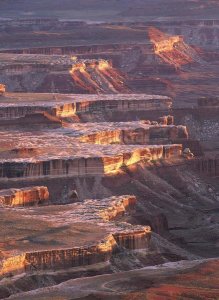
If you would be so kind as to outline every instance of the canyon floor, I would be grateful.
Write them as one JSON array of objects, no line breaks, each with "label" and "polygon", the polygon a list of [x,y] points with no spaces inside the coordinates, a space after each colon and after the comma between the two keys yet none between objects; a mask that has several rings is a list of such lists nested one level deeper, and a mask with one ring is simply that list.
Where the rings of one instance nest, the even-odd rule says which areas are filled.
[{"label": "canyon floor", "polygon": [[167,0],[101,1],[97,0],[83,1],[76,5],[73,1],[64,0],[60,11],[60,0],[32,1],[21,0],[15,3],[3,1],[0,13],[0,246],[0,299],[70,299],[92,300],[109,299],[132,300],[155,299],[219,299],[219,279],[218,274],[219,252],[219,128],[218,66],[219,62],[219,6],[217,1],[185,1]]}]

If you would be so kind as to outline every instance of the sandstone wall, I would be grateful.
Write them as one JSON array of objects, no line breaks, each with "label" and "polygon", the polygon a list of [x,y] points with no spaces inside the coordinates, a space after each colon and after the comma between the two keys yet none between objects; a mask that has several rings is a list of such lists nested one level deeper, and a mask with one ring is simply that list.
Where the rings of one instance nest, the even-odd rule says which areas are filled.
[{"label": "sandstone wall", "polygon": [[101,262],[108,261],[112,254],[112,252],[116,250],[117,246],[116,242],[113,236],[109,235],[104,241],[98,244],[93,246],[83,247],[75,247],[68,249],[52,250],[36,252],[30,252],[20,255],[8,258],[9,259],[4,260],[0,266],[0,274],[4,275],[5,274],[10,273],[14,274],[32,271],[49,269],[50,270],[75,267],[88,265],[95,264]]},{"label": "sandstone wall", "polygon": [[37,113],[46,113],[52,116],[59,117],[69,117],[73,116],[77,114],[96,113],[103,113],[105,112],[110,113],[115,112],[134,111],[138,111],[154,109],[168,109],[172,105],[172,101],[169,99],[159,99],[137,100],[129,100],[127,96],[127,99],[123,100],[106,100],[86,101],[86,100],[79,102],[76,101],[71,103],[56,104],[37,106],[39,105],[33,106],[26,105],[20,106],[11,106],[9,105],[0,107],[0,119],[12,119],[24,117],[27,115]]},{"label": "sandstone wall", "polygon": [[45,202],[49,199],[49,192],[47,188],[48,187],[41,186],[37,187],[30,187],[18,189],[14,189],[2,190],[0,192],[0,204],[7,206],[15,207],[16,206],[25,206],[37,204],[41,204]]},{"label": "sandstone wall", "polygon": [[[167,109],[171,107],[172,103],[173,102],[169,99],[162,99],[134,100],[130,100],[129,101],[128,96],[126,100],[111,100],[98,101],[88,102],[90,101],[84,102],[78,102],[76,105],[76,112],[78,113],[93,112],[101,112],[108,111],[106,112],[115,111],[122,111],[120,112],[129,111],[139,111],[143,110],[160,109]],[[115,98],[116,99],[116,95]]]},{"label": "sandstone wall", "polygon": [[0,85],[0,96],[1,96],[5,93],[6,87],[5,89],[5,85],[1,84]]},{"label": "sandstone wall", "polygon": [[111,205],[106,209],[100,210],[99,215],[103,220],[107,221],[116,220],[114,219],[120,216],[123,216],[126,211],[134,208],[136,204],[137,201],[135,196],[126,196],[128,197],[123,196],[121,200],[118,201],[118,197],[115,197],[115,201],[114,202],[112,201]]},{"label": "sandstone wall", "polygon": [[118,170],[119,168],[143,161],[147,162],[155,160],[180,157],[182,153],[182,145],[171,145],[149,146],[113,156],[83,158],[83,157],[68,159],[53,159],[46,161],[39,161],[34,163],[28,162],[9,161],[0,163],[0,178],[15,178],[32,177],[55,176],[74,176],[100,174],[104,174]]},{"label": "sandstone wall", "polygon": [[13,275],[25,272],[30,272],[44,270],[56,270],[66,268],[85,266],[108,261],[114,252],[120,247],[131,250],[144,249],[149,246],[151,235],[150,227],[140,230],[132,230],[108,235],[105,240],[96,245],[84,247],[76,247],[67,249],[53,250],[34,252],[30,252],[8,258],[0,262],[0,275],[14,274]]},{"label": "sandstone wall", "polygon": [[151,237],[149,233],[150,233],[150,229],[148,226],[148,229],[136,231],[134,232],[125,232],[113,234],[114,237],[119,247],[120,247],[131,250],[142,249],[144,249],[148,247],[149,246],[150,238]]},{"label": "sandstone wall", "polygon": [[138,144],[143,145],[151,143],[164,143],[168,141],[176,140],[181,139],[188,139],[188,134],[187,130],[185,126],[151,126],[147,128],[141,128],[122,130],[119,129],[111,131],[105,131],[96,133],[81,137],[80,140],[83,142],[98,144]]}]

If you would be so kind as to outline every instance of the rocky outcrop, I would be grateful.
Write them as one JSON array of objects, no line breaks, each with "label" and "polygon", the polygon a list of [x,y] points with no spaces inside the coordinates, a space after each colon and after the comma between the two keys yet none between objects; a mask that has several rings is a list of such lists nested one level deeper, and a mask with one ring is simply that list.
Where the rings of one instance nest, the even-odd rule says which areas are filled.
[{"label": "rocky outcrop", "polygon": [[138,144],[145,145],[143,144],[165,143],[173,140],[180,139],[188,139],[188,134],[187,130],[185,126],[177,126],[161,125],[156,126],[149,126],[145,128],[141,127],[133,129],[129,129],[119,130],[119,129],[112,131],[105,131],[83,136],[79,139],[83,142],[98,144]]},{"label": "rocky outcrop", "polygon": [[182,153],[182,145],[178,144],[172,144],[170,145],[160,145],[148,146],[141,148],[132,149],[131,151],[125,151],[120,154],[115,154],[110,156],[82,157],[78,157],[66,159],[49,159],[42,161],[31,162],[31,159],[27,160],[23,159],[20,161],[11,159],[0,163],[0,178],[17,178],[32,177],[55,176],[72,176],[105,174],[118,171],[122,167],[128,166],[140,162],[148,162],[163,159],[180,158]]},{"label": "rocky outcrop", "polygon": [[45,203],[49,198],[49,192],[47,188],[48,187],[41,186],[39,187],[30,187],[18,189],[14,189],[2,190],[0,192],[0,203],[4,206],[16,207],[17,206],[24,206],[37,205]]},{"label": "rocky outcrop", "polygon": [[[129,90],[125,83],[126,79],[124,74],[115,67],[113,67],[111,61],[100,59],[78,59],[74,56],[72,57],[68,55],[57,55],[27,54],[23,55],[8,53],[6,54],[0,53],[0,71],[1,69],[0,80],[5,83],[6,83],[10,91],[22,92],[55,92],[89,94],[104,93],[102,94],[129,93]],[[28,74],[33,80],[28,81]]]},{"label": "rocky outcrop", "polygon": [[105,240],[101,242],[96,245],[88,247],[77,247],[69,249],[52,250],[48,251],[32,252],[27,253],[9,258],[3,261],[0,272],[0,274],[14,274],[32,271],[41,270],[50,270],[75,267],[89,265],[109,260],[112,254],[115,250],[117,246],[116,242],[112,235],[109,235]]},{"label": "rocky outcrop", "polygon": [[[21,118],[30,115],[38,113],[44,114],[47,118],[57,117],[55,118],[73,117],[77,115],[84,116],[82,115],[90,113],[94,114],[107,112],[108,113],[117,112],[140,111],[148,111],[152,109],[160,110],[165,109],[169,109],[172,105],[172,101],[170,97],[156,95],[134,94],[128,96],[124,94],[111,95],[74,95],[72,94],[67,96],[62,94],[58,94],[16,93],[8,93],[5,98],[1,103],[0,108],[0,120]],[[30,102],[34,100],[34,104]]]},{"label": "rocky outcrop", "polygon": [[137,230],[133,232],[124,232],[113,234],[118,246],[123,248],[131,250],[142,249],[148,248],[150,241],[150,227],[145,227],[145,229],[143,230]]},{"label": "rocky outcrop", "polygon": [[112,67],[112,64],[106,60],[90,60],[78,61],[78,63],[76,59],[76,63],[72,67],[70,73],[74,82],[78,88],[89,93],[109,93],[128,92],[129,90],[124,84],[124,77],[119,71]]},{"label": "rocky outcrop", "polygon": [[137,200],[135,196],[125,196],[118,198],[116,197],[111,199],[110,206],[107,207],[103,209],[100,209],[99,213],[98,213],[101,218],[106,221],[109,221],[114,220],[118,217],[123,216],[125,212],[129,209],[133,209],[135,207]]},{"label": "rocky outcrop", "polygon": [[148,34],[151,42],[153,43],[154,47],[155,54],[160,57],[163,61],[178,68],[184,65],[189,64],[195,62],[202,62],[202,60],[198,53],[191,47],[184,42],[183,37],[178,35],[176,36],[171,36],[166,34],[154,27],[150,27],[148,30]]},{"label": "rocky outcrop", "polygon": [[[125,223],[113,222],[129,211],[134,209],[137,199],[133,196],[119,196],[98,200],[87,200],[82,203],[76,203],[71,205],[71,210],[69,210],[71,217],[67,222],[76,223],[97,224],[105,229],[106,233],[104,239],[91,244],[86,244],[86,239],[83,246],[65,248],[55,247],[54,249],[34,251],[25,251],[23,247],[18,251],[11,251],[11,255],[7,254],[0,262],[0,276],[11,275],[26,272],[32,272],[40,270],[55,270],[74,267],[90,265],[108,261],[116,250],[123,248],[131,250],[148,247],[150,239],[151,231],[150,227],[146,226],[135,226]],[[36,217],[43,220],[46,215],[42,211],[40,216],[35,214],[37,210],[29,217],[35,219]],[[60,215],[59,224],[66,224],[66,218],[65,213]],[[69,235],[68,240],[69,245],[73,245],[76,241],[71,241]]]},{"label": "rocky outcrop", "polygon": [[170,115],[161,117],[158,119],[158,123],[162,125],[174,125],[174,117]]},{"label": "rocky outcrop", "polygon": [[1,84],[0,85],[0,96],[3,96],[6,90],[5,85]]}]

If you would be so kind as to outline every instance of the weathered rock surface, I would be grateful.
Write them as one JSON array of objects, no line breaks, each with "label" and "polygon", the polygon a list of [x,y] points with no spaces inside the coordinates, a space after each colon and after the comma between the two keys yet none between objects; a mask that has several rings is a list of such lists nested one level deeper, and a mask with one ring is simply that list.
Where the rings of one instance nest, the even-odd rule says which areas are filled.
[{"label": "weathered rock surface", "polygon": [[[122,217],[128,210],[134,209],[137,199],[133,196],[121,196],[98,200],[87,200],[82,203],[72,204],[67,207],[59,207],[52,209],[55,214],[51,215],[51,206],[43,209],[37,208],[21,211],[15,210],[11,213],[20,227],[25,220],[32,221],[32,225],[35,230],[39,229],[34,227],[36,222],[40,222],[43,226],[50,225],[50,232],[47,232],[47,239],[52,244],[48,246],[43,243],[43,237],[38,236],[34,237],[28,237],[18,231],[17,234],[21,236],[19,240],[16,240],[16,246],[10,249],[10,245],[7,245],[7,241],[3,241],[1,248],[1,266],[0,275],[20,273],[39,270],[68,268],[94,264],[109,260],[113,252],[119,247],[132,250],[140,248],[148,248],[150,237],[150,227],[144,226],[134,226],[125,223],[113,222],[116,218]],[[91,232],[93,226],[100,226],[98,238],[98,233],[91,237],[85,235],[84,239],[77,241],[71,238],[71,234],[66,237],[58,236],[57,233],[64,228],[68,231],[70,227],[79,226],[83,223],[87,226],[91,226]],[[8,214],[8,209],[1,211],[1,220],[4,221]],[[27,239],[25,245],[19,245],[20,241]],[[52,239],[56,237],[55,246],[51,246],[53,245]],[[10,236],[7,236],[8,243],[12,242]],[[20,220],[16,220],[16,218],[20,213]],[[37,249],[33,244],[37,243]],[[103,238],[99,241],[101,234]],[[42,230],[47,230],[45,226]],[[16,235],[16,230],[12,235]],[[55,224],[51,224],[55,221]]]},{"label": "weathered rock surface", "polygon": [[[62,149],[54,148],[52,156],[42,157],[43,153],[34,156],[34,160],[30,157],[25,158],[25,157],[13,159],[7,158],[0,160],[0,170],[1,178],[17,178],[32,177],[55,176],[72,176],[95,175],[102,175],[113,172],[117,172],[120,168],[141,162],[147,163],[159,160],[172,159],[180,159],[182,154],[182,145],[178,144],[171,144],[173,145],[145,146],[140,148],[134,147],[129,149],[118,147],[111,148],[110,152],[109,152],[104,155],[104,148],[95,150],[102,150],[101,154],[90,151],[89,157],[86,153],[81,152],[77,154],[66,153],[64,158],[60,157],[61,153],[56,153]],[[109,151],[106,147],[105,152]]]},{"label": "weathered rock surface", "polygon": [[0,96],[4,95],[6,88],[5,90],[5,85],[1,84],[0,85]]},{"label": "weathered rock surface", "polygon": [[201,62],[202,60],[198,53],[191,47],[185,43],[182,36],[170,36],[153,27],[152,27],[148,29],[149,38],[154,45],[154,50],[156,55],[158,55],[161,59],[167,63],[172,65],[177,68],[178,68],[186,64],[197,62]]},{"label": "weathered rock surface", "polygon": [[[52,205],[41,207],[1,207],[0,212],[0,258],[3,275],[0,280],[0,299],[19,292],[20,299],[48,299],[52,298],[81,299],[184,298],[218,299],[216,261],[199,267],[199,261],[185,262],[186,259],[218,257],[218,166],[217,159],[219,146],[218,135],[219,54],[218,5],[216,0],[207,1],[157,0],[149,5],[145,0],[100,1],[96,0],[75,2],[63,0],[60,11],[60,0],[44,1],[21,0],[16,2],[9,0],[2,2],[0,24],[1,53],[0,58],[0,82],[7,85],[9,91],[44,91],[52,94],[12,93],[3,92],[0,103],[0,164],[0,187],[6,189],[21,189],[26,186],[48,186]],[[180,263],[129,272],[130,270],[177,260],[185,260]],[[106,276],[73,280],[78,277],[98,275],[110,272],[116,273]],[[182,152],[187,157],[191,153],[186,148],[196,155],[190,160],[181,157]],[[25,294],[21,292],[50,286],[51,287]],[[83,93],[109,93],[114,95],[87,95]],[[152,93],[167,96],[146,96]],[[91,3],[96,9],[89,10]],[[68,95],[62,93],[76,93]]]},{"label": "weathered rock surface", "polygon": [[155,126],[152,125],[147,128],[141,127],[133,129],[128,129],[120,130],[120,129],[113,131],[105,131],[87,135],[88,136],[83,136],[80,140],[83,142],[98,144],[147,144],[160,143],[164,143],[176,140],[184,139],[188,139],[188,133],[185,126],[173,126],[169,125]]},{"label": "weathered rock surface", "polygon": [[72,117],[78,114],[82,115],[90,113],[94,114],[97,113],[120,111],[148,111],[152,109],[169,109],[172,104],[171,98],[164,96],[140,94],[133,94],[128,96],[124,94],[111,95],[76,95],[50,94],[16,93],[7,93],[1,101],[0,108],[0,119],[9,119],[20,118],[30,114],[42,112],[50,114],[51,116],[63,118],[66,117]]},{"label": "weathered rock surface", "polygon": [[4,206],[8,206],[12,207],[19,206],[24,206],[37,205],[45,203],[48,201],[49,197],[49,192],[47,188],[48,187],[39,186],[41,187],[30,187],[18,189],[1,190],[0,193],[0,203]]}]

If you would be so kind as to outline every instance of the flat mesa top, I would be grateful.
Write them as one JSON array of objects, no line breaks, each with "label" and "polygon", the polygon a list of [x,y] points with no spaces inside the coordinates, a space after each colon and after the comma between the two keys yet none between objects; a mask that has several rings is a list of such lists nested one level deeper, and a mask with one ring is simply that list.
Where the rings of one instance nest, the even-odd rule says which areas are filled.
[{"label": "flat mesa top", "polygon": [[102,101],[148,101],[155,100],[164,101],[164,102],[168,101],[172,102],[171,98],[166,96],[157,95],[139,94],[101,94],[95,95],[97,94],[75,94],[41,93],[5,93],[0,99],[0,107],[11,106],[44,106],[49,107],[67,103],[91,102]]}]

